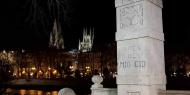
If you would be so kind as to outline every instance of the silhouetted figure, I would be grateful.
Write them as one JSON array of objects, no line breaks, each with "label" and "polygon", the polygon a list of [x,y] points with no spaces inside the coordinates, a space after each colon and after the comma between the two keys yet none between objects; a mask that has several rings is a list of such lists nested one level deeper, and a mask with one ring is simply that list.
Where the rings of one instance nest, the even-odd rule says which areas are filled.
[{"label": "silhouetted figure", "polygon": [[106,78],[110,77],[110,73],[108,69],[109,68],[104,68],[103,70],[103,74],[104,78]]},{"label": "silhouetted figure", "polygon": [[176,72],[178,77],[184,77],[186,74],[186,70],[182,64],[181,66],[179,66],[178,70]]},{"label": "silhouetted figure", "polygon": [[94,71],[94,75],[99,75],[98,70],[96,68]]},{"label": "silhouetted figure", "polygon": [[76,69],[78,70],[75,70],[75,78],[80,79],[81,77],[81,76],[80,72],[81,74],[80,70]]},{"label": "silhouetted figure", "polygon": [[108,88],[116,88],[116,78],[115,78],[111,75],[110,74],[110,70],[109,72],[108,68],[104,68],[103,71],[103,83],[102,81],[103,87]]}]

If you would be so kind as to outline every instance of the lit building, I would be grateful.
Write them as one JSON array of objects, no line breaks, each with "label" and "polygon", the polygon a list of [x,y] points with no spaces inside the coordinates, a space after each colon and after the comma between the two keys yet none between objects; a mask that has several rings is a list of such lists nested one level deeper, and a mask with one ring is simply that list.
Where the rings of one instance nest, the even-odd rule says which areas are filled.
[{"label": "lit building", "polygon": [[99,73],[102,72],[102,66],[104,66],[100,63],[102,63],[101,60],[101,52],[80,52],[82,53],[78,53],[78,61],[77,59],[78,63],[78,66],[77,66],[79,70],[83,72],[83,74],[87,75],[89,74],[93,74],[96,69]]},{"label": "lit building", "polygon": [[[82,76],[87,75],[97,74],[97,72],[100,74],[104,73],[102,72],[104,68],[108,68],[110,72],[111,73],[116,72],[116,59],[115,44],[111,44],[111,45],[107,47],[107,49],[102,52],[98,51],[98,52],[93,51],[89,52],[81,52],[75,51],[71,52],[65,52],[64,50],[60,49],[39,50],[39,51],[26,50],[6,51],[5,50],[1,51],[0,52],[0,60],[2,65],[0,69],[5,70],[5,72],[11,73],[9,75],[13,76],[17,78],[38,78],[42,79],[47,78],[64,78],[66,74],[67,75],[73,75],[76,69],[80,71]],[[3,65],[5,63],[6,67]]]},{"label": "lit building", "polygon": [[[97,72],[101,74],[103,70],[104,67],[108,68],[111,72],[115,72],[116,70],[116,59],[115,54],[116,56],[115,50],[115,46],[116,45],[112,44],[103,52],[99,51],[92,51],[94,38],[94,29],[85,29],[84,28],[82,41],[79,40],[79,44],[78,51],[72,51],[66,52],[64,49],[64,41],[61,32],[61,28],[60,23],[55,20],[53,26],[53,30],[50,34],[50,36],[49,45],[50,49],[46,50],[41,50],[37,51],[27,50],[5,51],[6,50],[0,51],[0,61],[3,63],[7,63],[9,68],[4,72],[8,72],[13,76],[17,78],[62,78],[66,75],[70,75],[74,73],[77,69],[82,73],[79,73],[83,76],[84,75],[91,75],[96,72],[97,74]],[[3,69],[5,68],[0,68]]]},{"label": "lit building", "polygon": [[88,52],[92,50],[93,43],[94,39],[94,29],[91,30],[91,28],[89,32],[87,29],[84,29],[83,33],[83,37],[81,42],[79,39],[79,46],[78,50],[82,52]]}]

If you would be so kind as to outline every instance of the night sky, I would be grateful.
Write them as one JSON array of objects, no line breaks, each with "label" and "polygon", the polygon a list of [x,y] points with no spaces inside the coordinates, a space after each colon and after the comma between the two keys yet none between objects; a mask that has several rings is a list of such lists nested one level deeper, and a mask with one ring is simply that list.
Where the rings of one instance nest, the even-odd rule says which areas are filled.
[{"label": "night sky", "polygon": [[189,45],[190,39],[190,14],[188,13],[189,11],[189,3],[187,1],[189,0],[178,1],[180,0],[164,0],[163,17],[163,22],[165,38],[165,51],[168,52],[173,52],[190,53],[190,43]]},{"label": "night sky", "polygon": [[[42,7],[39,7],[44,11],[33,20],[31,19],[34,14],[31,10],[32,0],[4,0],[2,4],[3,4],[1,16],[1,31],[0,38],[1,48],[14,48],[37,49],[46,49],[48,46],[49,34],[53,25],[53,17],[58,15],[53,15],[49,12],[47,8],[48,8],[46,4],[48,0],[37,0],[38,5]],[[61,12],[59,16],[62,28],[62,32],[64,37],[66,49],[70,49],[77,48],[78,43],[78,39],[82,36],[82,32],[84,27],[94,27],[95,31],[95,48],[99,48],[103,46],[109,42],[113,42],[115,39],[116,26],[116,22],[114,0],[66,0],[63,5],[65,11]],[[190,16],[188,12],[188,8],[189,4],[186,2],[189,0],[183,0],[183,2],[179,2],[179,0],[164,0],[163,17],[163,23],[165,38],[165,52],[176,52],[180,51],[184,52],[189,51],[190,45],[189,46],[190,36]]]}]

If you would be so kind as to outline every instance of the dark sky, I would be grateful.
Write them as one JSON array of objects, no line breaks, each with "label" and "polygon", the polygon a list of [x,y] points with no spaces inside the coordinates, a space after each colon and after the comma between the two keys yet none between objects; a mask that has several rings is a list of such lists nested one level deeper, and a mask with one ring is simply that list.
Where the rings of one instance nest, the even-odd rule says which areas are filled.
[{"label": "dark sky", "polygon": [[[7,0],[9,1],[4,1],[3,12],[3,17],[1,17],[2,21],[1,28],[2,26],[3,31],[1,31],[0,40],[1,38],[1,48],[27,48],[31,49],[40,48],[47,48],[49,39],[49,33],[52,29],[53,25],[53,20],[55,19],[52,19],[54,15],[51,14],[47,8],[47,2],[42,0],[36,0],[38,5],[45,12],[41,14],[40,15],[38,10],[37,15],[33,21],[32,17],[35,13],[31,9],[33,5],[31,2],[33,0]],[[62,28],[62,30],[65,42],[65,46],[67,49],[76,48],[78,44],[79,37],[81,37],[82,33],[84,27],[91,28],[89,27],[94,27],[95,35],[95,46],[97,47],[103,45],[104,43],[114,41],[114,35],[116,30],[115,19],[115,15],[114,0],[104,0],[99,3],[99,1],[95,0],[66,0],[63,5],[64,9],[63,13],[59,15]],[[40,17],[43,15],[45,17]],[[64,0],[59,0],[62,1]]]},{"label": "dark sky", "polygon": [[190,39],[190,14],[188,13],[189,11],[189,3],[187,1],[189,0],[178,1],[180,0],[164,0],[163,17],[163,22],[165,38],[165,51],[168,52],[188,52],[189,54],[190,47],[190,43],[189,45]]},{"label": "dark sky", "polygon": [[[47,48],[49,39],[49,33],[51,29],[53,22],[52,15],[47,12],[48,10],[46,4],[45,6],[47,0],[37,0],[42,9],[46,11],[40,15],[36,15],[40,17],[32,23],[31,16],[34,15],[31,10],[31,0],[4,0],[2,4],[1,27],[0,38],[1,48],[28,48],[30,49]],[[97,48],[103,46],[105,43],[115,41],[116,24],[115,9],[114,4],[114,0],[66,0],[67,2],[63,4],[65,8],[65,13],[60,15],[60,20],[62,24],[62,30],[65,42],[66,49],[76,48],[78,44],[78,38],[82,35],[82,31],[84,27],[95,27],[95,45]],[[190,47],[189,43],[190,39],[190,25],[189,20],[190,22],[190,16],[188,12],[188,8],[189,4],[186,2],[189,0],[184,0],[180,2],[177,0],[164,0],[163,17],[163,22],[165,38],[165,52],[174,51],[188,51]],[[40,18],[43,14],[44,18]]]}]

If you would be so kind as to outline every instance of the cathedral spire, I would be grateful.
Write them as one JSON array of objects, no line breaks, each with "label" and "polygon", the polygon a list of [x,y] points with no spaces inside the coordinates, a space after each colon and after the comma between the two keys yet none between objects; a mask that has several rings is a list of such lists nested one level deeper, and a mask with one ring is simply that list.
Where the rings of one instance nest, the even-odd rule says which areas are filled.
[{"label": "cathedral spire", "polygon": [[49,47],[53,47],[57,49],[64,49],[64,42],[61,32],[61,26],[59,22],[57,22],[56,18],[54,21],[53,30],[50,34],[50,36]]}]

